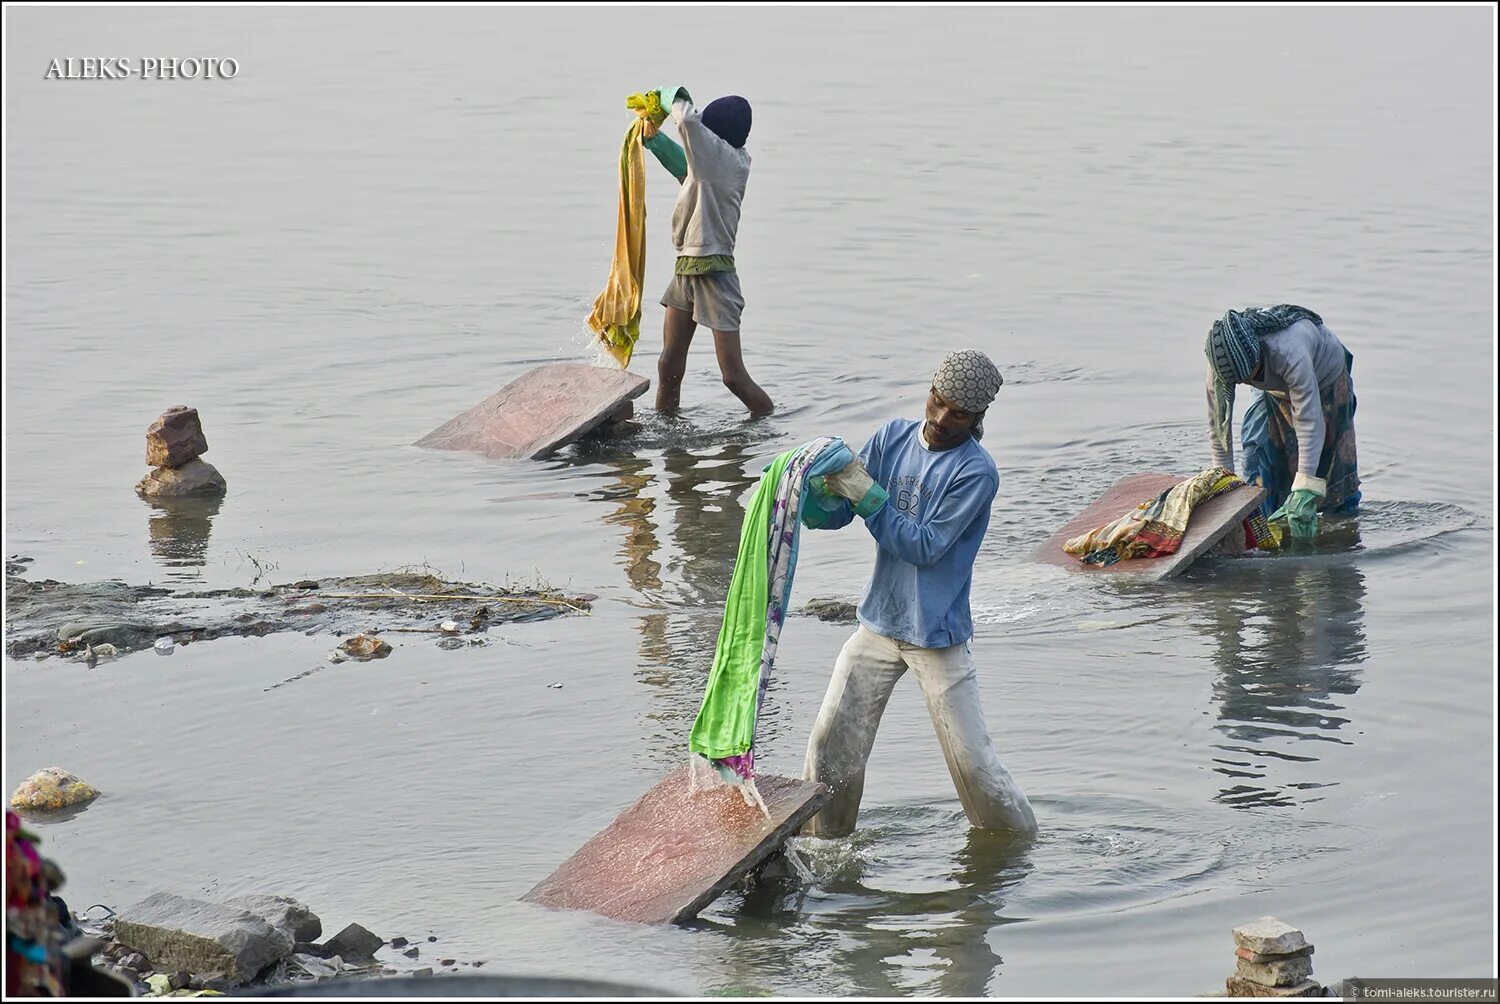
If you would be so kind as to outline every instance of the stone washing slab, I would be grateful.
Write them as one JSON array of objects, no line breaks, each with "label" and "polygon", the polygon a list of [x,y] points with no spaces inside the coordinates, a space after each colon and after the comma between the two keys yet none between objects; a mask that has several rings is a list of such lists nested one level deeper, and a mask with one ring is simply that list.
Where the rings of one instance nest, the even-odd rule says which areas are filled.
[{"label": "stone washing slab", "polygon": [[623,370],[572,363],[557,363],[535,368],[417,441],[415,445],[426,448],[480,453],[493,459],[541,458],[572,442],[604,423],[650,386],[649,380]]},{"label": "stone washing slab", "polygon": [[1117,482],[1085,510],[1058,530],[1032,553],[1031,561],[1059,565],[1079,573],[1114,576],[1137,581],[1156,581],[1174,577],[1231,534],[1240,533],[1240,524],[1264,500],[1263,488],[1247,485],[1236,488],[1195,508],[1180,547],[1176,553],[1162,557],[1122,560],[1108,566],[1087,565],[1062,549],[1068,539],[1111,522],[1142,503],[1186,479],[1182,474],[1144,473],[1126,477]]},{"label": "stone washing slab", "polygon": [[688,921],[780,847],[828,800],[828,789],[820,783],[759,774],[755,781],[772,817],[768,820],[758,807],[746,804],[737,789],[722,785],[692,792],[686,765],[662,780],[522,898],[555,909],[586,910],[616,919],[646,924],[682,923]]}]

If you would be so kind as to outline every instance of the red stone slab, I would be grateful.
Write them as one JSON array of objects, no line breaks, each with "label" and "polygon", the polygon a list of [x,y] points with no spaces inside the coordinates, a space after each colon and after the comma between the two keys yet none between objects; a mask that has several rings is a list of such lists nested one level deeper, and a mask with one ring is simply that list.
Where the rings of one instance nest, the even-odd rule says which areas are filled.
[{"label": "red stone slab", "polygon": [[623,405],[642,394],[650,385],[649,380],[623,370],[572,363],[555,363],[531,370],[480,403],[418,440],[415,445],[435,449],[477,452],[492,458],[540,458],[579,438],[619,412]]},{"label": "red stone slab", "polygon": [[819,783],[768,775],[757,776],[756,784],[772,816],[768,820],[758,807],[746,804],[738,791],[724,785],[692,793],[686,765],[666,777],[522,898],[556,909],[587,910],[616,919],[648,924],[681,923],[691,919],[785,842],[828,800],[828,788]]},{"label": "red stone slab", "polygon": [[1183,475],[1144,473],[1122,478],[1077,517],[1067,523],[1032,553],[1031,560],[1059,565],[1083,573],[1121,576],[1150,581],[1165,579],[1179,574],[1206,552],[1231,534],[1241,532],[1241,522],[1263,501],[1264,490],[1246,484],[1198,506],[1193,512],[1181,546],[1176,553],[1164,557],[1123,560],[1107,566],[1088,565],[1062,549],[1066,540],[1113,521],[1138,505],[1187,478]]}]

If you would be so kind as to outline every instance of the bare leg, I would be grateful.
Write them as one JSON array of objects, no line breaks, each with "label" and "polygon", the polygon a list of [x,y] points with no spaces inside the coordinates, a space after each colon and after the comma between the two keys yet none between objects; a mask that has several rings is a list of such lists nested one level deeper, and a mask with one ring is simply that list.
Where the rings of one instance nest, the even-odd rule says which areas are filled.
[{"label": "bare leg", "polygon": [[752,417],[760,417],[771,413],[774,409],[774,404],[769,396],[750,376],[743,362],[739,330],[729,332],[714,330],[716,353],[724,385],[744,403]]},{"label": "bare leg", "polygon": [[655,407],[658,412],[672,414],[678,411],[680,403],[680,389],[686,366],[688,351],[697,326],[689,312],[667,306],[664,321],[664,341],[658,364],[658,384]]}]

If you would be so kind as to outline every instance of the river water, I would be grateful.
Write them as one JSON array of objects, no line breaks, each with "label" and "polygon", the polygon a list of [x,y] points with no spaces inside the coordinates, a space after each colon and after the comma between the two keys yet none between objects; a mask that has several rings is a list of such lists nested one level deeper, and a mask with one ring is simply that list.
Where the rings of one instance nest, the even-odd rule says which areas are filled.
[{"label": "river water", "polygon": [[[1190,995],[1214,989],[1233,968],[1232,926],[1272,913],[1307,930],[1320,978],[1494,974],[1493,11],[1450,9],[551,9],[8,9],[7,17],[6,547],[41,577],[224,587],[428,564],[458,579],[550,584],[600,597],[591,616],[504,628],[490,647],[448,652],[413,634],[384,662],[337,666],[273,691],[266,688],[322,661],[332,639],[294,635],[212,642],[100,664],[6,661],[6,790],[38,767],[65,765],[106,793],[85,811],[39,830],[68,874],[71,903],[125,905],[158,888],[191,894],[287,892],[314,906],[332,931],[355,919],[387,937],[437,935],[443,956],[488,960],[488,971],[616,978],[689,993]],[[770,456],[821,434],[860,442],[887,417],[917,415],[935,361],[960,346],[987,350],[1007,377],[986,424],[1002,481],[973,589],[984,707],[1002,759],[1032,797],[1043,832],[1027,847],[968,831],[914,682],[897,687],[876,745],[856,837],[807,848],[818,878],[728,894],[691,929],[646,929],[523,905],[516,899],[681,759],[712,653],[747,494]],[[411,442],[536,364],[591,356],[582,325],[614,247],[616,159],[630,91],[676,82],[753,101],[753,168],[739,241],[747,361],[779,412],[751,423],[720,384],[705,334],[690,360],[683,412],[532,464],[418,450]],[[1226,306],[1296,302],[1318,310],[1354,353],[1366,508],[1358,526],[1303,557],[1204,560],[1181,581],[1130,590],[1025,561],[1033,545],[1124,474],[1205,465],[1202,339]],[[795,773],[845,627],[794,616],[786,626],[761,741],[765,770]],[[179,402],[198,407],[229,496],[184,517],[135,497],[146,425]],[[795,597],[859,597],[874,545],[860,526],[805,538]],[[99,56],[236,58],[234,80],[44,80],[50,60]],[[674,185],[649,162],[650,245],[639,373],[654,377]]]}]

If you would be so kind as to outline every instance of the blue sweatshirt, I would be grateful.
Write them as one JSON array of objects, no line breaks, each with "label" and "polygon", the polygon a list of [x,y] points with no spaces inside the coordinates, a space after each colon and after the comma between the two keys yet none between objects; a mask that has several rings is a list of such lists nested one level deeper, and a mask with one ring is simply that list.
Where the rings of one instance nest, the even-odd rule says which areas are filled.
[{"label": "blue sweatshirt", "polygon": [[[946,451],[931,451],[921,440],[922,421],[892,420],[880,428],[863,447],[860,458],[875,481],[889,492],[889,502],[864,522],[879,546],[872,576],[858,611],[859,622],[877,634],[926,648],[942,648],[968,641],[973,633],[969,601],[973,567],[988,525],[991,504],[998,490],[998,472],[990,455],[974,438]],[[853,509],[846,504],[829,517],[824,529],[836,529],[853,521]]]}]

